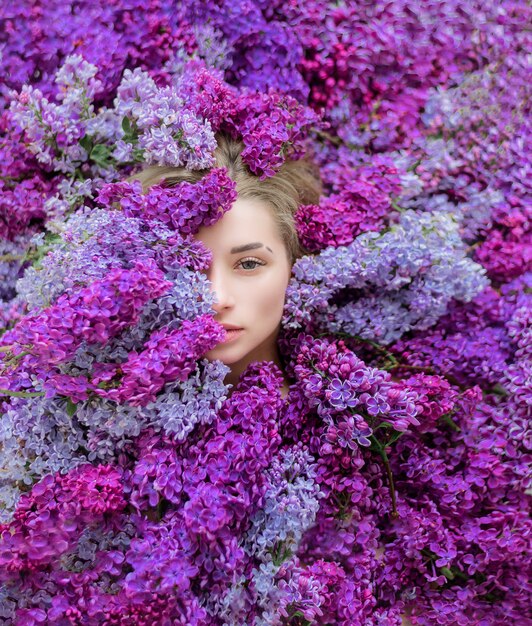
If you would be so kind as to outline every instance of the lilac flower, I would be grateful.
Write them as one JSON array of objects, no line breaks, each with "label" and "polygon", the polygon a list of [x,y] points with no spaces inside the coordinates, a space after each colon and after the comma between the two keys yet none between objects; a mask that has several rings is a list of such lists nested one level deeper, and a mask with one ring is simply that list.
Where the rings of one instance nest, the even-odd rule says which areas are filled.
[{"label": "lilac flower", "polygon": [[[352,335],[387,343],[399,337],[408,330],[429,328],[444,313],[453,298],[468,301],[486,284],[482,269],[465,257],[462,243],[457,234],[456,224],[446,216],[417,216],[413,211],[401,214],[399,223],[383,234],[365,233],[348,246],[325,250],[315,257],[304,257],[297,261],[293,269],[294,276],[287,291],[284,322],[289,328],[324,328],[334,333],[346,332]],[[359,297],[345,304],[336,304],[335,300],[341,300],[342,292],[358,290]]]},{"label": "lilac flower", "polygon": [[338,409],[344,409],[347,407],[355,407],[360,401],[353,395],[351,385],[349,381],[342,381],[336,378],[331,381],[329,389],[328,398],[331,405]]},{"label": "lilac flower", "polygon": [[238,104],[234,122],[240,130],[245,146],[242,155],[244,162],[248,164],[252,172],[263,178],[274,175],[287,157],[298,158],[304,154],[304,145],[305,131],[310,125],[318,122],[318,116],[310,109],[302,106],[293,98],[286,96],[244,93],[242,99]]},{"label": "lilac flower", "polygon": [[187,110],[185,103],[176,90],[171,87],[159,88],[149,76],[138,68],[133,72],[126,70],[121,84],[118,89],[115,104],[115,115],[120,119],[126,115],[140,131],[138,146],[143,152],[144,161],[151,164],[179,166],[186,166],[192,169],[206,169],[213,165],[212,153],[217,145],[209,122],[198,118],[191,110]]},{"label": "lilac flower", "polygon": [[279,459],[274,462],[268,472],[268,486],[265,496],[266,500],[264,506],[254,517],[245,539],[246,550],[261,560],[273,559],[278,566],[280,559],[287,559],[289,555],[295,553],[304,531],[313,524],[319,505],[319,490],[315,482],[315,468],[312,458],[301,445],[295,448],[281,451]]},{"label": "lilac flower", "polygon": [[184,235],[196,233],[202,225],[208,226],[218,220],[231,206],[236,198],[235,184],[222,168],[213,168],[203,179],[196,183],[181,182],[171,187],[160,185],[151,187],[147,194],[142,194],[140,184],[137,180],[133,184],[123,183],[112,184],[103,188],[98,199],[108,206],[119,200],[126,216],[138,218],[148,221],[159,221]]},{"label": "lilac flower", "polygon": [[42,177],[36,175],[22,181],[13,188],[3,180],[0,181],[1,196],[0,203],[0,241],[15,241],[32,235],[35,229],[35,225],[41,223],[46,217],[44,206],[49,193],[53,190],[53,185]]},{"label": "lilac flower", "polygon": [[[119,472],[108,466],[95,467],[85,464],[57,482],[51,474],[36,485],[30,496],[23,496],[11,527],[3,528],[0,537],[0,560],[6,574],[10,570],[22,575],[51,562],[68,549],[70,543],[76,540],[81,531],[81,524],[89,522],[96,525],[106,513],[111,514],[122,510],[125,505],[122,495]],[[2,576],[2,580],[6,581],[6,576]]]}]

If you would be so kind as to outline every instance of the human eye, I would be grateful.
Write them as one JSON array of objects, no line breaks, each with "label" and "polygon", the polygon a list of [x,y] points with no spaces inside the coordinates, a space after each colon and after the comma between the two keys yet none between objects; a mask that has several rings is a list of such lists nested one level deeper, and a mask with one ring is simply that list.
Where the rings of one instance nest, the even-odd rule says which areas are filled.
[{"label": "human eye", "polygon": [[247,257],[249,258],[242,259],[238,262],[236,267],[244,270],[248,272],[252,271],[266,264],[265,262],[257,258],[253,257]]}]

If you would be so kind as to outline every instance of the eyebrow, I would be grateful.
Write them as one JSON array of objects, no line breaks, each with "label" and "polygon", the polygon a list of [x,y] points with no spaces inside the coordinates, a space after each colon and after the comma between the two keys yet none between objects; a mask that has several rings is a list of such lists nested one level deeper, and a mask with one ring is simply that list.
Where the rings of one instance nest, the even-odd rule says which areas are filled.
[{"label": "eyebrow", "polygon": [[244,252],[264,247],[268,250],[273,254],[273,251],[267,246],[259,242],[256,242],[234,247],[230,250],[231,254],[235,254]]}]

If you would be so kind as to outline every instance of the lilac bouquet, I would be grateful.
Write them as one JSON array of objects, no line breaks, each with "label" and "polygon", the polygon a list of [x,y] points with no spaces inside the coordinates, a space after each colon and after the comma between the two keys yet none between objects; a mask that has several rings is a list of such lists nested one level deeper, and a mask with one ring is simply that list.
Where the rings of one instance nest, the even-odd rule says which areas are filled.
[{"label": "lilac bouquet", "polygon": [[[526,53],[528,10],[520,5],[446,2],[413,7],[405,3],[254,2],[185,3],[129,1],[125,3],[6,3],[1,9],[0,57],[6,79],[0,91],[0,625],[207,626],[493,625],[529,623],[530,476],[530,223]],[[285,161],[311,153],[321,169],[324,193],[319,205],[301,205],[295,218],[306,254],[295,263],[286,301],[280,347],[292,383],[286,400],[280,396],[281,373],[272,362],[250,364],[233,390],[224,381],[228,367],[204,357],[224,336],[213,315],[208,251],[193,238],[200,227],[215,223],[236,201],[235,184],[213,158],[218,131],[242,140],[245,165],[259,178],[270,178]],[[147,190],[129,177],[147,164],[176,166],[203,172],[198,183],[158,184]]]}]

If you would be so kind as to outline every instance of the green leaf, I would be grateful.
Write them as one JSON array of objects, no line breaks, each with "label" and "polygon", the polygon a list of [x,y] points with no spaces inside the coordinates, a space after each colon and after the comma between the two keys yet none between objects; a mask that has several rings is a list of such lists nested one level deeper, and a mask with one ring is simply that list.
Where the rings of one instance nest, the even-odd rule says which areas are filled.
[{"label": "green leaf", "polygon": [[378,440],[377,438],[372,436],[371,438],[370,436],[370,448],[369,446],[370,451],[375,452],[382,454],[383,450],[383,446],[382,445]]},{"label": "green leaf", "polygon": [[396,442],[404,433],[399,431],[394,431],[392,435],[388,440],[386,443],[386,446],[388,446]]},{"label": "green leaf", "polygon": [[491,392],[498,395],[505,397],[509,395],[509,393],[499,382],[492,387]]},{"label": "green leaf", "polygon": [[44,396],[46,394],[43,392],[21,392],[13,391],[6,389],[0,388],[0,396],[6,396],[22,398],[28,398]]},{"label": "green leaf", "polygon": [[56,244],[60,243],[62,239],[60,235],[53,233],[46,233],[42,246],[39,246],[34,249],[28,249],[25,260],[30,261],[34,266],[37,269],[41,267],[41,262],[48,253]]},{"label": "green leaf", "polygon": [[454,422],[451,416],[454,412],[450,412],[445,414],[440,417],[440,420],[445,423],[449,426],[456,432],[461,432],[461,428]]},{"label": "green leaf", "polygon": [[442,567],[441,569],[441,573],[449,580],[453,580],[455,577],[454,573],[448,568],[446,567]]},{"label": "green leaf", "polygon": [[90,153],[90,159],[99,164],[103,166],[108,165],[109,157],[110,159],[111,149],[109,146],[102,144],[96,144],[92,149]]},{"label": "green leaf", "polygon": [[67,401],[66,411],[69,417],[73,417],[75,415],[77,408],[77,404],[73,402],[69,397]]},{"label": "green leaf", "polygon": [[132,134],[132,128],[130,119],[126,116],[122,119],[122,128],[125,134],[128,135]]},{"label": "green leaf", "polygon": [[85,135],[79,140],[79,144],[90,154],[93,144],[91,137],[87,135]]},{"label": "green leaf", "polygon": [[303,613],[299,610],[296,610],[291,616],[292,620],[294,618],[304,618],[306,623],[310,623],[305,617]]}]

